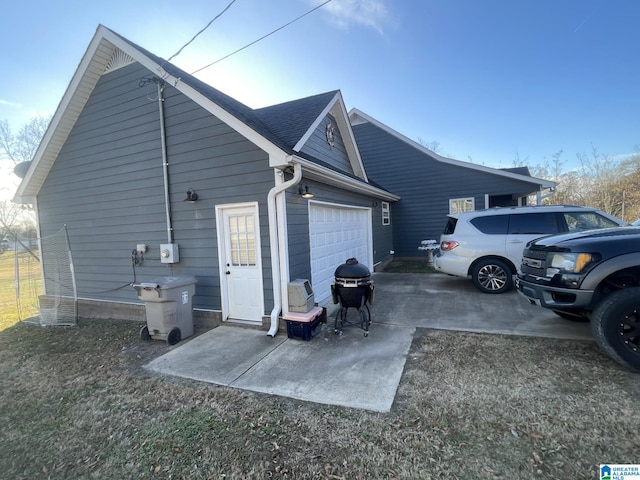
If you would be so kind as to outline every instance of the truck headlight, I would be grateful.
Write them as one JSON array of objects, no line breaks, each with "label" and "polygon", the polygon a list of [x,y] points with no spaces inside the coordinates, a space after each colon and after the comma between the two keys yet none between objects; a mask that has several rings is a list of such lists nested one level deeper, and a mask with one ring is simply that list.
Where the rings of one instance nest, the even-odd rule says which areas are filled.
[{"label": "truck headlight", "polygon": [[596,260],[595,255],[587,253],[552,253],[548,255],[546,263],[547,263],[546,276],[551,277],[559,273],[579,273],[588,265]]}]

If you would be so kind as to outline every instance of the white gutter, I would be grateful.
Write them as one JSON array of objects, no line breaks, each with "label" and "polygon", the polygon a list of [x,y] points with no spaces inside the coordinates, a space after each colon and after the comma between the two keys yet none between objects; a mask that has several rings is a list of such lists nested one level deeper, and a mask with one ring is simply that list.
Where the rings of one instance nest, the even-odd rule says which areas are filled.
[{"label": "white gutter", "polygon": [[279,328],[279,317],[282,307],[282,296],[280,262],[280,252],[278,234],[278,220],[282,221],[286,220],[278,217],[276,197],[288,188],[297,184],[302,179],[302,168],[299,163],[295,163],[293,178],[290,180],[275,186],[269,191],[267,199],[269,226],[273,290],[274,304],[270,317],[270,328],[267,335],[274,337],[277,333]]},{"label": "white gutter", "polygon": [[399,201],[400,197],[391,193],[364,182],[339,173],[333,170],[297,156],[295,158],[297,162],[304,166],[308,174],[312,173],[321,178],[328,180],[328,183],[340,186],[348,189],[352,192],[356,192],[379,197],[391,201]]}]

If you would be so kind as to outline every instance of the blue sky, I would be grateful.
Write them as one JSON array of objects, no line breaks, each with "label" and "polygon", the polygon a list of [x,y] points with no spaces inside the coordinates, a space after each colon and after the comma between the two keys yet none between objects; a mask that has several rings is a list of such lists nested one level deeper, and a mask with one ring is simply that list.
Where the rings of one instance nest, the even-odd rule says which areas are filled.
[{"label": "blue sky", "polygon": [[[535,166],[562,149],[568,162],[593,147],[614,158],[635,152],[640,143],[640,64],[637,53],[640,46],[640,3],[636,0],[333,0],[312,14],[253,46],[195,75],[252,107],[260,107],[340,88],[348,109],[356,107],[414,140],[437,141],[447,156],[495,167],[510,167],[517,157]],[[0,120],[8,120],[15,131],[35,114],[53,114],[99,23],[160,56],[168,59],[231,0],[135,1],[112,0],[108,2],[25,0],[5,3],[0,20],[0,66]],[[191,73],[275,29],[323,2],[319,0],[237,0],[228,11],[171,62]]]}]

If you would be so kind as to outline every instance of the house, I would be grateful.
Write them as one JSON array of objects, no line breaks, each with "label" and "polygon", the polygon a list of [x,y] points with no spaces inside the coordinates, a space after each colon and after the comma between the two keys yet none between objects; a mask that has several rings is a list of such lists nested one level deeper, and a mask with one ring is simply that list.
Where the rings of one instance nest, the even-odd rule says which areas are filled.
[{"label": "house", "polygon": [[498,207],[526,205],[528,196],[535,195],[537,203],[545,196],[552,192],[556,183],[531,177],[526,167],[510,169],[497,169],[444,157],[435,153],[359,110],[353,108],[348,114],[365,169],[369,177],[375,180],[384,188],[400,196],[401,200],[393,205],[393,246],[396,256],[405,257],[419,256],[418,248],[422,240],[439,239],[445,225],[447,214],[459,211]]},{"label": "house", "polygon": [[[276,335],[279,316],[288,309],[287,285],[291,279],[311,279],[317,302],[330,300],[330,285],[336,267],[352,256],[371,269],[390,258],[393,243],[388,206],[400,198],[368,179],[339,90],[254,111],[105,27],[99,26],[69,85],[13,201],[34,204],[41,239],[67,227],[81,317],[139,316],[142,306],[131,284],[163,276],[192,275],[198,278],[193,303],[195,320],[227,320],[269,327],[269,335]],[[45,271],[45,294],[51,290]]]}]

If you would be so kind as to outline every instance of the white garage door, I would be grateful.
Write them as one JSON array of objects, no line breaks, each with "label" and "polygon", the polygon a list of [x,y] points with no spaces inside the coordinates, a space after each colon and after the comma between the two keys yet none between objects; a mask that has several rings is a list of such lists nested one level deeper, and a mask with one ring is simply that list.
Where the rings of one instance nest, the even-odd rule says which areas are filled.
[{"label": "white garage door", "polygon": [[333,280],[335,269],[349,258],[357,258],[359,262],[365,265],[372,271],[371,213],[368,208],[341,207],[333,205],[326,205],[310,202],[310,208],[309,227],[312,282],[316,302],[321,302],[329,298],[331,294],[330,286]]}]

